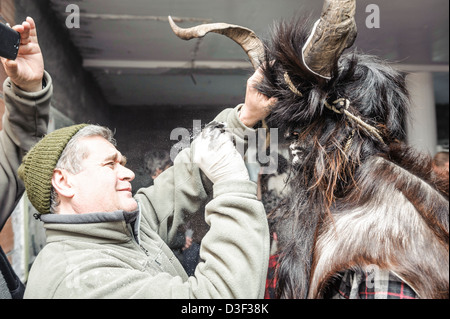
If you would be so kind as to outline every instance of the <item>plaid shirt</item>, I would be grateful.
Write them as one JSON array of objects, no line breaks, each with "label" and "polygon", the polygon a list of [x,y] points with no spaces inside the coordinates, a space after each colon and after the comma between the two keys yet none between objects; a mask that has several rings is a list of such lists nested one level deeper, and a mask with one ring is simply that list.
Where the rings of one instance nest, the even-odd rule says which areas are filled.
[{"label": "plaid shirt", "polygon": [[271,255],[269,261],[268,272],[266,282],[265,299],[276,299],[276,276],[275,276],[277,265],[278,255]]},{"label": "plaid shirt", "polygon": [[418,299],[418,296],[414,290],[393,273],[387,270],[380,270],[375,267],[375,269],[367,270],[360,270],[356,271],[348,270],[343,273],[340,281],[338,280],[331,284],[329,289],[324,298],[335,299]]},{"label": "plaid shirt", "polygon": [[[380,270],[375,265],[364,270],[355,271],[348,270],[341,274],[340,279],[336,280],[330,284],[327,291],[324,296],[325,299],[418,299],[417,294],[405,283],[401,279],[391,272],[387,270]],[[266,285],[265,299],[276,299],[276,275],[277,261],[278,255],[270,256],[268,274]]]}]

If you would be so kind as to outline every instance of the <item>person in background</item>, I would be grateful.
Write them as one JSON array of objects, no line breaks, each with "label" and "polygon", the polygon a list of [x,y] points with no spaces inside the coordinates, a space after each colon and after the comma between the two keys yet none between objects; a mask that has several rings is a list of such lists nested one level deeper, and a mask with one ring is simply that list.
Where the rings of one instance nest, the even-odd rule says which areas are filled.
[{"label": "person in background", "polygon": [[[190,227],[192,220],[185,225],[180,226],[180,227],[172,241],[169,244],[169,246],[179,260],[189,277],[195,274],[195,269],[200,260],[199,252],[200,248],[199,243],[193,241],[193,234],[194,232]],[[155,150],[146,154],[145,159],[146,163],[145,168],[154,181],[160,174],[173,165],[172,161],[170,159],[169,152],[159,150]],[[204,224],[207,227],[206,223],[198,218],[192,222]],[[201,217],[197,213],[196,217]],[[205,209],[203,207],[199,209]]]}]

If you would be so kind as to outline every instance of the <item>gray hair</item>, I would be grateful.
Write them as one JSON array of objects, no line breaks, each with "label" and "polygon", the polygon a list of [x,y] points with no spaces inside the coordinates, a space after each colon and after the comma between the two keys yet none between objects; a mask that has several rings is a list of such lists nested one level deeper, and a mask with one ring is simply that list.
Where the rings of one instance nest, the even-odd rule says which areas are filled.
[{"label": "gray hair", "polygon": [[[115,146],[117,141],[113,138],[114,134],[109,128],[97,125],[90,125],[83,128],[75,134],[67,144],[56,165],[55,169],[64,169],[73,174],[77,174],[83,169],[81,164],[83,159],[87,158],[88,154],[87,150],[83,144],[78,142],[84,138],[98,136],[102,137]],[[60,203],[58,195],[52,186],[51,195],[50,213],[57,213],[57,208]]]}]

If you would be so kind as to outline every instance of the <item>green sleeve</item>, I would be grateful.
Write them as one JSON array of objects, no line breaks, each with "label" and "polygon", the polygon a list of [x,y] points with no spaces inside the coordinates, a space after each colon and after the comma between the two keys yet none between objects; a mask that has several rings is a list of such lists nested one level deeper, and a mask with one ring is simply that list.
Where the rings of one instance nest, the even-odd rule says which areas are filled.
[{"label": "green sleeve", "polygon": [[38,92],[31,93],[23,91],[13,84],[9,78],[5,80],[3,87],[5,104],[5,113],[2,120],[2,128],[0,134],[0,229],[18,202],[24,191],[23,185],[17,175],[17,170],[25,153],[41,138],[47,133],[50,106],[50,102],[52,95],[52,81],[49,74],[45,71],[44,80],[46,84],[44,89]]}]

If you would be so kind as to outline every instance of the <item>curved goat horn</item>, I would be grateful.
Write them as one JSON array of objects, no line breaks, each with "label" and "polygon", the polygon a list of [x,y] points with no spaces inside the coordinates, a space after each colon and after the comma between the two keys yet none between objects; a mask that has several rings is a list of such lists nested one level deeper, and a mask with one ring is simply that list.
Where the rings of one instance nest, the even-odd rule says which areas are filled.
[{"label": "curved goat horn", "polygon": [[317,21],[303,49],[303,57],[305,65],[316,75],[326,79],[330,79],[334,63],[340,56],[344,50],[352,46],[356,38],[357,32],[356,22],[354,18],[356,9],[356,0],[325,0],[324,6],[322,10],[321,18]]},{"label": "curved goat horn", "polygon": [[169,15],[169,21],[173,31],[180,39],[189,40],[195,38],[203,38],[207,33],[212,32],[224,35],[230,38],[241,46],[247,54],[254,68],[258,68],[260,59],[264,56],[264,47],[262,42],[252,30],[244,27],[223,23],[219,23],[205,24],[189,28],[182,28],[178,27]]}]

